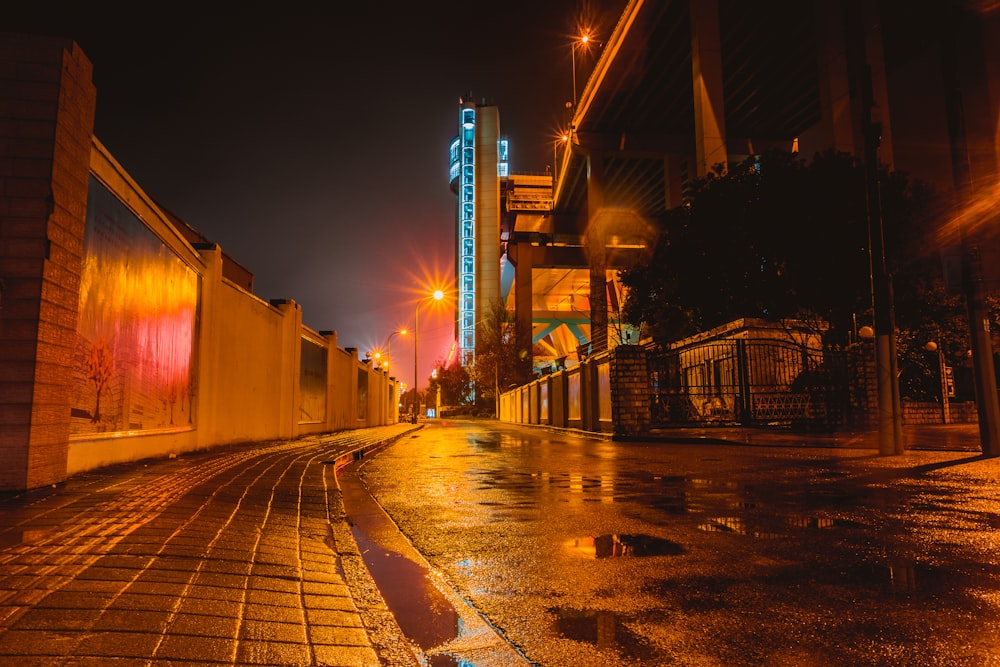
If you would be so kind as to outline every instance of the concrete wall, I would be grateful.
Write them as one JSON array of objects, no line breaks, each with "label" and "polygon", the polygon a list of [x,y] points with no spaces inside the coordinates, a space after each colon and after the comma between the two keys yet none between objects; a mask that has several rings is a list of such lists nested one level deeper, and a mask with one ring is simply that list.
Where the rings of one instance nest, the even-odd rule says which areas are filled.
[{"label": "concrete wall", "polygon": [[626,436],[647,432],[649,425],[649,392],[644,349],[633,345],[621,345],[609,350],[589,357],[579,364],[541,377],[528,384],[501,394],[498,419],[506,422],[545,425]]},{"label": "concrete wall", "polygon": [[[224,252],[210,242],[195,247],[92,134],[96,95],[87,58],[72,41],[0,34],[0,288],[0,490],[24,490],[63,481],[70,475],[106,465],[197,450],[225,444],[295,438],[300,436],[397,422],[398,383],[338,345],[336,332],[316,332],[302,325],[301,307],[292,299],[265,301],[223,276]],[[90,180],[111,193],[168,252],[169,257],[197,276],[197,310],[186,393],[177,400],[184,416],[164,426],[133,425],[129,414],[107,433],[95,419],[80,429],[81,417],[70,409],[82,376],[76,367],[81,343],[81,273],[89,254],[85,244]],[[309,365],[303,365],[303,347],[313,355]]]}]

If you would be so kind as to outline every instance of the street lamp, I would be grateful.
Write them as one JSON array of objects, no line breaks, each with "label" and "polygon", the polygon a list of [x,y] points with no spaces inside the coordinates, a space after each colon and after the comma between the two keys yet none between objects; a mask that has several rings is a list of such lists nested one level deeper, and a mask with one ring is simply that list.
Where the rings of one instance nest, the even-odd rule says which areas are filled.
[{"label": "street lamp", "polygon": [[572,61],[572,84],[573,88],[572,95],[573,110],[574,116],[576,109],[578,100],[577,95],[576,64],[576,52],[578,47],[586,47],[590,40],[589,34],[585,33],[571,43]]},{"label": "street lamp", "polygon": [[444,298],[444,294],[442,290],[435,290],[432,294],[417,300],[415,306],[413,336],[414,366],[413,405],[412,422],[416,423],[418,408],[418,390],[419,386],[418,365],[418,316],[419,308],[422,302],[431,299],[439,301]]},{"label": "street lamp", "polygon": [[553,141],[553,163],[552,167],[553,171],[553,187],[555,186],[557,174],[558,174],[558,152],[560,144],[566,144],[569,140],[569,133],[566,131]]},{"label": "street lamp", "polygon": [[393,332],[389,334],[386,341],[385,350],[385,359],[384,366],[388,366],[389,362],[391,358],[391,340],[393,336],[398,335],[405,335],[409,332],[404,328]]}]

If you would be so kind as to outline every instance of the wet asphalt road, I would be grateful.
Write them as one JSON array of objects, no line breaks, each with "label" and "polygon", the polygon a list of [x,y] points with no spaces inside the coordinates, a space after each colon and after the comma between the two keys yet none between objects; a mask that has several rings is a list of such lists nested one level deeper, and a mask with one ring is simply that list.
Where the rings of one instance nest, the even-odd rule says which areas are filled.
[{"label": "wet asphalt road", "polygon": [[879,457],[872,450],[613,442],[486,422],[433,422],[362,463],[359,477],[435,572],[533,663],[556,667],[610,665],[1000,665],[1000,462],[965,452],[910,452],[903,456]]}]

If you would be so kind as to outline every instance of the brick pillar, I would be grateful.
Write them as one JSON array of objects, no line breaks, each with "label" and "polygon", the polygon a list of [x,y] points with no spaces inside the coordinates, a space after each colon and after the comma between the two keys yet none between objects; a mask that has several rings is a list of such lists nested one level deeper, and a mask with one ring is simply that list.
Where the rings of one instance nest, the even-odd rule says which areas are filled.
[{"label": "brick pillar", "polygon": [[650,426],[650,409],[651,391],[647,367],[645,349],[637,345],[619,345],[611,351],[610,370],[612,417],[615,435],[635,436],[648,433]]},{"label": "brick pillar", "polygon": [[0,282],[0,450],[0,490],[24,490],[63,481],[66,477],[75,345],[90,158],[96,98],[90,61],[72,40],[0,34]]}]

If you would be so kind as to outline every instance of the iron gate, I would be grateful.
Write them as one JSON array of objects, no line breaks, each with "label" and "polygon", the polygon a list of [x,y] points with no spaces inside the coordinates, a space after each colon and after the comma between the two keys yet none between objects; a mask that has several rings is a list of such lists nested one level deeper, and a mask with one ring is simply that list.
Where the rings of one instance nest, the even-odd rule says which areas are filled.
[{"label": "iron gate", "polygon": [[673,349],[647,348],[647,358],[652,394],[651,427],[690,425],[755,425],[832,427],[846,423],[850,403],[846,353],[841,350],[819,349],[781,339],[734,339],[710,341]]}]

